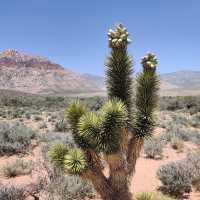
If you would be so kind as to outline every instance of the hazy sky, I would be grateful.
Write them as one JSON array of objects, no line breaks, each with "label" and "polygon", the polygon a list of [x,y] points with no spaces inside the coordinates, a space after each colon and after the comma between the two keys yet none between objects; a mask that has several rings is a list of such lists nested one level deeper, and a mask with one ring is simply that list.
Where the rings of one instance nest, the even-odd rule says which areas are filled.
[{"label": "hazy sky", "polygon": [[156,53],[160,61],[160,72],[162,73],[185,69],[200,70],[200,0],[100,0],[1,0],[0,9],[0,51],[9,48],[13,48],[34,54],[47,57],[65,67],[82,73],[85,72],[96,74],[103,75],[104,71],[104,60],[109,51],[107,44],[107,30],[115,24],[121,22],[126,25],[134,42],[130,46],[129,51],[133,55],[137,71],[139,68],[139,61],[145,52],[152,51]]}]

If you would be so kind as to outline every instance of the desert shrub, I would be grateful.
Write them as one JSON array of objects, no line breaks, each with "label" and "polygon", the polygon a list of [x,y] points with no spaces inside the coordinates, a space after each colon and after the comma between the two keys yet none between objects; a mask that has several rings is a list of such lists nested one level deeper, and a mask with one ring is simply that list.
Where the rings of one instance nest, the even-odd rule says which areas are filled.
[{"label": "desert shrub", "polygon": [[172,123],[177,124],[175,125],[188,126],[189,118],[189,117],[183,114],[176,114],[172,115]]},{"label": "desert shrub", "polygon": [[194,153],[189,153],[186,158],[186,161],[190,167],[191,171],[192,171],[192,184],[196,186],[195,187],[198,189],[199,188],[200,190],[200,152],[198,151]]},{"label": "desert shrub", "polygon": [[192,116],[191,115],[190,122],[189,120],[190,125],[196,128],[200,128],[200,113],[197,114]]},{"label": "desert shrub", "polygon": [[190,139],[190,141],[197,145],[200,145],[200,135],[199,131],[195,130],[191,130],[189,131],[190,135],[189,133]]},{"label": "desert shrub", "polygon": [[199,192],[200,190],[200,178],[198,178],[193,181],[193,185],[195,189],[195,190]]},{"label": "desert shrub", "polygon": [[147,192],[143,192],[137,195],[136,196],[136,200],[174,200],[176,199],[167,196],[160,193]]},{"label": "desert shrub", "polygon": [[37,121],[41,121],[43,118],[40,116],[36,115],[35,117],[34,115],[34,120]]},{"label": "desert shrub", "polygon": [[89,98],[85,99],[85,100],[87,103],[90,109],[96,111],[100,109],[103,105],[104,104],[106,99],[102,97],[93,97]]},{"label": "desert shrub", "polygon": [[49,133],[40,135],[40,141],[45,142],[45,145],[50,146],[51,146],[58,143],[65,144],[69,145],[67,146],[72,146],[73,148],[74,144],[74,141],[72,135],[70,133],[56,132],[47,132]]},{"label": "desert shrub", "polygon": [[24,190],[25,192],[24,188],[20,187],[18,187],[10,185],[6,186],[2,185],[0,185],[0,199],[3,200],[24,200],[25,198],[25,194]]},{"label": "desert shrub", "polygon": [[155,139],[151,140],[153,139],[148,139],[150,140],[146,140],[144,144],[144,153],[146,154],[147,158],[162,158],[163,154],[162,156],[164,144],[161,140]]},{"label": "desert shrub", "polygon": [[174,124],[171,124],[168,128],[166,133],[161,136],[161,138],[163,141],[170,142],[175,138],[176,138],[183,141],[190,141],[198,145],[200,145],[200,133],[199,135],[198,131],[178,125]]},{"label": "desert shrub", "polygon": [[25,112],[24,115],[25,118],[27,119],[31,119],[31,113],[29,112]]},{"label": "desert shrub", "polygon": [[171,97],[162,97],[160,102],[160,106],[161,110],[168,110],[172,111],[181,110],[189,112],[192,114],[199,112],[200,112],[200,96],[179,96],[173,97],[169,96]]},{"label": "desert shrub", "polygon": [[177,138],[184,141],[189,141],[191,136],[189,131],[190,130],[180,125],[175,124],[170,126],[169,126],[167,130],[167,134],[168,134],[169,141],[171,141],[171,139]]},{"label": "desert shrub", "polygon": [[19,123],[13,123],[13,124],[4,122],[0,123],[0,155],[9,154],[20,153],[25,152],[30,145],[31,143],[31,139],[34,139],[36,136],[35,132],[31,129]]},{"label": "desert shrub", "polygon": [[55,172],[51,173],[51,178],[50,176],[40,180],[40,193],[45,193],[46,198],[43,200],[81,200],[87,197],[87,198],[91,198],[95,196],[95,192],[92,186],[78,177],[76,176],[67,175],[63,175],[59,170],[59,173],[57,169],[53,171]]},{"label": "desert shrub", "polygon": [[66,120],[65,119],[61,119],[57,121],[55,125],[55,131],[62,132],[64,132],[68,130],[68,124]]},{"label": "desert shrub", "polygon": [[184,148],[184,145],[183,141],[178,138],[177,139],[176,137],[172,139],[170,143],[172,148],[178,151],[178,152],[182,152]]},{"label": "desert shrub", "polygon": [[[67,134],[56,133],[58,134],[54,142],[50,142],[49,139],[46,144],[42,146],[42,158],[38,165],[40,171],[43,170],[39,186],[40,190],[40,194],[45,194],[45,196],[44,200],[81,200],[87,197],[88,198],[92,198],[96,194],[92,186],[77,176],[66,175],[58,166],[51,162],[52,160],[49,154],[53,155],[54,157],[54,152],[50,151],[52,146],[52,145],[57,146],[57,148],[60,152],[60,150],[65,151],[65,146],[60,144],[60,142],[64,143],[68,145],[71,145],[71,140],[68,140],[63,136]],[[51,138],[55,138],[55,132]],[[44,177],[43,174],[48,174]],[[58,135],[63,135],[59,137],[58,136]]]},{"label": "desert shrub", "polygon": [[30,174],[33,169],[34,165],[35,164],[31,161],[25,161],[21,159],[17,159],[13,162],[9,162],[1,168],[1,171],[3,176],[8,178],[17,176],[22,175]]},{"label": "desert shrub", "polygon": [[43,129],[47,128],[47,124],[45,122],[41,122],[40,124],[39,122],[39,129]]},{"label": "desert shrub", "polygon": [[185,160],[182,161],[174,162],[173,162],[160,167],[158,171],[157,170],[157,175],[159,179],[162,183],[163,185],[161,189],[162,189],[167,192],[176,196],[181,195],[186,192],[190,192],[191,191],[192,177],[192,170],[191,168]]},{"label": "desert shrub", "polygon": [[195,189],[200,189],[200,155],[199,151],[194,153],[189,153],[186,158],[182,160],[177,162],[173,162],[163,166],[161,166],[157,173],[158,178],[159,178],[163,185],[162,189],[163,189],[167,192],[174,195],[180,195],[184,193],[185,192],[190,192],[192,185],[193,185],[197,188]]}]

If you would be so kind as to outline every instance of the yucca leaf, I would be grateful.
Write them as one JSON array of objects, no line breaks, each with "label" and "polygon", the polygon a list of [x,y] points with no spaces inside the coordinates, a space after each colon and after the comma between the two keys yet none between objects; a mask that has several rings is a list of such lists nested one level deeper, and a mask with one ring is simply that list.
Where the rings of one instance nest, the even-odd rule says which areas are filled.
[{"label": "yucca leaf", "polygon": [[87,161],[86,163],[86,158],[82,150],[80,149],[73,149],[71,150],[65,155],[64,160],[64,165],[65,169],[67,169],[70,173],[77,174],[81,174],[85,169],[86,171]]},{"label": "yucca leaf", "polygon": [[76,134],[78,130],[78,123],[81,116],[87,112],[87,109],[85,105],[83,104],[78,100],[77,100],[73,102],[72,102],[67,109],[66,113],[67,117],[68,120],[72,130],[73,134]]},{"label": "yucca leaf", "polygon": [[101,122],[101,118],[96,114],[94,112],[90,112],[88,113],[87,113],[80,118],[79,124],[79,128],[80,136],[84,138],[84,140],[88,142],[88,143],[92,149],[96,148],[96,138],[98,135],[100,131]]},{"label": "yucca leaf", "polygon": [[[154,54],[148,54],[148,55],[144,57],[142,62],[143,64],[143,72],[138,76],[137,81],[136,102],[136,112],[134,120],[135,120],[135,127],[136,133],[138,137],[146,137],[151,136],[152,131],[155,124],[154,119],[154,113],[155,109],[157,106],[158,96],[159,84],[159,80],[155,72],[157,64],[157,59],[156,59]],[[152,66],[149,66],[148,62],[153,62]]]},{"label": "yucca leaf", "polygon": [[[132,100],[133,88],[133,82],[132,78],[133,70],[132,58],[128,55],[127,49],[128,43],[129,45],[128,33],[126,29],[122,26],[120,29],[121,24],[120,26],[118,25],[115,31],[110,31],[108,36],[109,38],[109,44],[111,48],[111,54],[107,59],[105,66],[106,64],[106,84],[108,92],[108,96],[110,100],[111,99],[116,98],[120,100],[126,105],[129,116],[131,116],[132,108],[133,104]],[[121,44],[123,45],[118,45]]]},{"label": "yucca leaf", "polygon": [[127,117],[127,113],[125,105],[120,101],[114,100],[110,100],[103,106],[101,110],[102,114],[102,121],[101,130],[99,134],[97,135],[96,139],[97,143],[97,147],[99,151],[103,151],[104,153],[109,154],[116,152],[119,148],[120,139],[120,135],[119,133],[121,130],[126,124]]},{"label": "yucca leaf", "polygon": [[64,156],[67,154],[68,150],[67,146],[65,144],[59,143],[54,145],[52,146],[54,147],[51,147],[48,153],[49,153],[49,155],[52,159],[54,161],[58,164],[61,165],[63,164]]}]

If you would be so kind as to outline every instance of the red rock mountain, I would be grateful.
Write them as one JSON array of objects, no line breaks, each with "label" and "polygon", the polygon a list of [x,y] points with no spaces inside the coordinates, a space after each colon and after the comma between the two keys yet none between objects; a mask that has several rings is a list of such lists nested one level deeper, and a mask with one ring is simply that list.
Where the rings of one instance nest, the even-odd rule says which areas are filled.
[{"label": "red rock mountain", "polygon": [[39,56],[35,56],[20,52],[16,50],[12,49],[8,49],[1,53],[0,54],[0,89],[12,90],[25,92],[39,94],[62,93],[66,94],[70,93],[93,92],[99,91],[102,89],[94,84],[85,77],[79,74],[73,72],[64,68],[58,64],[52,62],[45,58]]}]

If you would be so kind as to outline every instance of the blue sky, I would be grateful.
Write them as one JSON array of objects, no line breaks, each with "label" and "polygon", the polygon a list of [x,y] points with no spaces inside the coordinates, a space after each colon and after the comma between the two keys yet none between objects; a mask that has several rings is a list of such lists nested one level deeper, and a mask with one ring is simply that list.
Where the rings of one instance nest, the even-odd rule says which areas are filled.
[{"label": "blue sky", "polygon": [[161,73],[171,72],[185,69],[196,70],[200,70],[200,0],[120,0],[30,0],[2,0],[0,8],[0,49],[1,51],[7,48],[13,48],[34,54],[47,57],[65,67],[81,73],[91,73],[100,75],[104,75],[104,64],[105,58],[109,51],[107,44],[107,30],[115,24],[121,22],[126,25],[131,35],[133,42],[130,46],[129,51],[133,56],[136,70],[140,70],[139,59],[148,51],[152,51],[156,53],[159,59],[160,65],[159,69]]}]

